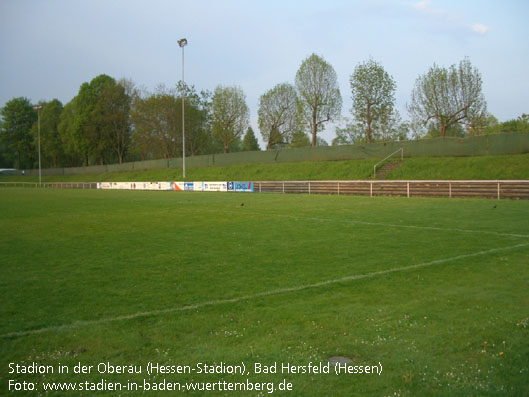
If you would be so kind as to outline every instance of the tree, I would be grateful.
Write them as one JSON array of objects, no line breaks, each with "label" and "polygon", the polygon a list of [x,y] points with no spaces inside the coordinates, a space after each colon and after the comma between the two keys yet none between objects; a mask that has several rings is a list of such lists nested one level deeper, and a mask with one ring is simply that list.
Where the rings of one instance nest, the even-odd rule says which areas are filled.
[{"label": "tree", "polygon": [[248,127],[247,131],[243,139],[242,146],[242,150],[245,151],[259,151],[260,149],[259,144],[252,128]]},{"label": "tree", "polygon": [[[453,124],[446,128],[445,133],[445,137],[449,137],[462,138],[467,136],[467,132],[461,124]],[[427,138],[431,138],[440,137],[441,133],[440,126],[438,122],[433,122],[428,124],[428,130],[425,136]]]},{"label": "tree", "polygon": [[35,157],[35,151],[34,140],[31,131],[33,125],[37,120],[37,112],[34,110],[30,100],[24,97],[10,99],[0,111],[0,115],[2,119],[0,131],[0,138],[5,152],[4,157],[6,162],[11,164],[14,168],[32,168]]},{"label": "tree", "polygon": [[76,100],[74,97],[70,102],[65,105],[61,114],[60,121],[57,128],[60,139],[65,155],[68,160],[64,163],[70,166],[77,166],[85,164],[85,157],[80,146],[80,140],[76,126]]},{"label": "tree", "polygon": [[345,127],[341,128],[336,128],[336,136],[333,140],[332,143],[333,146],[338,145],[348,145],[366,143],[366,135],[364,130],[362,124],[358,123],[354,123],[348,122]]},{"label": "tree", "polygon": [[[377,123],[376,133],[374,133],[372,139],[375,141],[381,141],[385,142],[392,141],[400,141],[407,140],[410,133],[410,124],[407,122],[402,122],[399,112],[395,109],[390,113],[386,113]],[[332,140],[332,145],[340,145],[363,144],[367,144],[367,136],[365,132],[365,125],[360,122],[353,122],[347,118],[346,121],[345,126],[336,128],[336,137]]]},{"label": "tree", "polygon": [[207,91],[202,91],[199,95],[193,86],[184,85],[180,81],[175,88],[169,89],[162,85],[158,86],[154,93],[144,92],[136,96],[130,113],[133,126],[132,141],[131,148],[135,155],[142,159],[182,157],[182,90],[184,90],[185,100],[185,124],[186,156],[209,153],[214,147],[211,132],[210,100],[211,94]]},{"label": "tree", "polygon": [[485,128],[481,128],[480,130],[474,131],[469,130],[469,133],[472,132],[472,135],[487,134],[504,133],[514,132],[523,133],[529,133],[529,115],[524,113],[518,118],[499,123],[497,119],[493,116],[489,114]]},{"label": "tree", "polygon": [[385,114],[377,123],[377,128],[378,132],[376,135],[377,140],[386,142],[391,141],[402,141],[407,140],[410,132],[410,126],[409,122],[403,122],[400,116],[400,113],[396,109],[392,109],[394,110]]},{"label": "tree", "polygon": [[[40,136],[41,148],[42,168],[52,167],[54,168],[64,165],[65,158],[65,154],[58,127],[61,121],[61,117],[63,110],[63,104],[57,99],[53,99],[52,101],[45,103],[39,103],[42,107],[40,114]],[[38,138],[38,128],[37,124],[33,124],[32,133],[36,143]]]},{"label": "tree", "polygon": [[276,144],[282,144],[290,142],[293,134],[299,127],[299,102],[295,88],[291,84],[283,83],[278,85],[261,96],[259,100],[258,120],[259,126],[263,139],[267,144],[266,151]]},{"label": "tree", "polygon": [[321,137],[317,137],[317,146],[329,146],[328,142],[324,139]]},{"label": "tree", "polygon": [[100,134],[101,144],[100,148],[102,157],[111,153],[115,154],[120,164],[123,162],[124,156],[129,145],[130,137],[130,127],[129,112],[131,104],[131,98],[127,95],[125,87],[114,81],[109,81],[103,88],[97,101],[94,107],[92,116],[93,122],[101,128]]},{"label": "tree", "polygon": [[440,67],[434,64],[426,74],[417,78],[411,97],[411,102],[408,106],[408,111],[414,122],[419,123],[428,129],[428,124],[438,122],[441,137],[445,137],[448,128],[457,124],[476,127],[479,120],[487,120],[486,103],[482,91],[482,80],[479,71],[471,65],[470,59],[466,58],[457,65],[453,65],[448,69]]},{"label": "tree", "polygon": [[[188,85],[180,81],[177,86],[177,92],[181,96],[183,86],[185,93],[185,124],[186,154],[195,155],[208,153],[211,149],[212,142],[211,129],[211,92],[207,91],[202,91],[198,94],[193,85]],[[181,110],[179,116],[179,130],[181,134]],[[181,98],[177,100],[181,109]]]},{"label": "tree", "polygon": [[309,137],[302,129],[299,129],[293,133],[291,143],[287,146],[290,148],[297,148],[311,146],[311,141]]},{"label": "tree", "polygon": [[316,133],[322,130],[324,123],[335,120],[340,116],[342,101],[337,81],[337,76],[332,66],[321,57],[314,53],[303,61],[296,75],[296,86],[301,99],[302,109],[305,121],[310,127],[312,138],[312,147],[316,146],[317,142]]},{"label": "tree", "polygon": [[374,139],[374,135],[383,135],[382,129],[389,127],[388,123],[392,118],[392,114],[394,110],[394,97],[396,86],[394,79],[387,73],[381,65],[371,59],[357,65],[353,73],[350,78],[350,85],[352,92],[352,96],[353,104],[351,112],[358,124],[360,124],[365,132],[367,143],[372,143]]},{"label": "tree", "polygon": [[131,116],[134,126],[134,130],[132,136],[134,150],[140,154],[142,160],[149,159],[165,158],[167,159],[181,155],[182,142],[181,137],[181,118],[181,102],[175,97],[174,93],[169,92],[165,87],[159,86],[154,94],[146,93],[142,96],[138,97],[134,104],[131,112]]},{"label": "tree", "polygon": [[218,140],[222,142],[225,154],[230,150],[230,145],[239,139],[246,129],[249,123],[249,110],[246,104],[245,94],[240,87],[234,86],[230,87],[216,86],[212,100],[213,133]]},{"label": "tree", "polygon": [[71,156],[73,161],[81,160],[82,164],[87,165],[95,163],[103,164],[105,160],[109,162],[113,161],[111,135],[114,127],[116,114],[119,110],[120,104],[111,102],[115,96],[108,91],[116,84],[114,79],[106,75],[99,75],[87,83],[82,83],[77,96],[66,105],[58,128],[67,153]]}]

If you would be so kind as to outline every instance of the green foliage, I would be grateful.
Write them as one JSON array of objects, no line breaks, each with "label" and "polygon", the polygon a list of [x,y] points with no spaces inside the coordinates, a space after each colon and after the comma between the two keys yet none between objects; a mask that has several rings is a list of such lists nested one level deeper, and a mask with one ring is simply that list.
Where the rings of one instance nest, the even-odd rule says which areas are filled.
[{"label": "green foliage", "polygon": [[[50,168],[57,167],[65,162],[65,155],[58,128],[61,120],[61,115],[63,111],[63,105],[59,100],[53,99],[52,101],[45,103],[39,103],[43,107],[40,111],[40,130],[41,152],[41,158],[42,168]],[[38,131],[38,125],[34,124],[31,131],[35,141],[35,147],[37,147]]]},{"label": "green foliage", "polygon": [[[445,137],[453,137],[462,138],[467,136],[467,132],[464,127],[460,124],[455,124],[448,126],[445,130]],[[428,124],[428,130],[425,138],[430,138],[441,137],[441,130],[440,126],[438,122],[432,122]]]},{"label": "green foliage", "polygon": [[485,123],[487,118],[486,103],[482,91],[482,82],[481,75],[477,69],[473,67],[469,59],[465,58],[457,65],[453,65],[447,69],[434,64],[426,74],[418,77],[412,92],[411,101],[408,110],[413,121],[417,125],[421,125],[427,129],[431,123],[438,123],[441,138],[445,136],[448,128],[459,123],[469,128],[478,128]]},{"label": "green foliage", "polygon": [[99,146],[103,156],[110,164],[117,156],[118,163],[122,163],[127,150],[129,146],[131,125],[130,127],[129,112],[131,104],[131,99],[127,94],[124,87],[113,80],[103,88],[94,108],[92,117],[93,121],[99,125],[100,131]]},{"label": "green foliage", "polygon": [[256,151],[260,150],[259,144],[257,139],[252,128],[250,127],[249,126],[242,142],[242,150],[245,151]]},{"label": "green foliage", "polygon": [[485,128],[479,131],[478,130],[479,134],[493,134],[511,132],[517,133],[515,132],[529,133],[529,115],[523,114],[516,119],[509,120],[501,123],[498,123],[496,119],[490,121]]},{"label": "green foliage", "polygon": [[270,150],[274,145],[288,144],[292,139],[292,134],[299,129],[300,125],[300,110],[298,97],[295,89],[289,82],[277,85],[260,97],[258,114],[259,120],[259,126],[263,139],[267,144],[266,150]]},{"label": "green foliage", "polygon": [[312,54],[303,61],[296,74],[295,84],[299,94],[302,113],[305,125],[309,126],[312,136],[312,146],[317,146],[317,132],[323,130],[325,123],[334,121],[338,119],[341,113],[342,101],[336,73],[333,67],[320,56]]},{"label": "green foliage", "polygon": [[309,137],[302,129],[298,130],[293,133],[291,142],[288,145],[289,148],[297,148],[311,146],[311,141]]},{"label": "green foliage", "polygon": [[249,110],[246,101],[245,95],[241,88],[235,86],[229,87],[217,86],[214,92],[212,100],[212,109],[213,131],[214,136],[223,144],[224,153],[230,152],[230,145],[239,140],[249,124]]},{"label": "green foliage", "polygon": [[22,97],[9,100],[0,111],[0,115],[2,119],[0,126],[0,140],[2,144],[4,160],[6,164],[16,168],[33,168],[36,157],[36,148],[31,130],[34,124],[37,120],[37,113],[34,109],[29,99]]},{"label": "green foliage", "polygon": [[[410,134],[410,126],[408,122],[402,122],[399,114],[397,110],[395,110],[387,115],[378,123],[377,130],[372,132],[372,138],[371,142],[378,142],[401,141],[407,140]],[[361,123],[353,123],[349,121],[346,121],[345,126],[336,128],[336,136],[331,143],[334,145],[342,145],[363,144],[368,143],[364,125]]]},{"label": "green foliage", "polygon": [[76,118],[76,102],[74,97],[70,102],[65,105],[61,114],[60,121],[57,128],[63,150],[67,159],[63,164],[69,166],[78,166],[83,164],[85,159],[81,155],[80,141],[78,138],[77,131],[75,126]]},{"label": "green foliage", "polygon": [[129,109],[131,99],[123,87],[112,78],[106,75],[100,75],[88,82],[81,85],[78,95],[66,105],[58,128],[66,153],[75,159],[81,160],[83,165],[122,162],[127,149],[130,131]]},{"label": "green foliage", "polygon": [[384,130],[391,130],[395,124],[394,107],[396,84],[394,80],[378,62],[371,59],[357,65],[353,73],[350,78],[350,85],[352,92],[353,106],[351,111],[358,127],[360,125],[366,136],[365,142],[371,143],[379,136],[384,135]]},{"label": "green foliage", "polygon": [[[191,156],[215,152],[221,149],[215,150],[214,138],[212,135],[211,100],[212,94],[208,91],[203,91],[197,93],[194,86],[185,84],[185,126],[186,154]],[[182,86],[182,82],[178,82],[177,91],[181,94]],[[181,131],[181,117],[178,129]]]},{"label": "green foliage", "polygon": [[367,137],[365,133],[361,124],[357,123],[355,124],[351,123],[347,123],[345,127],[341,128],[342,127],[336,127],[336,137],[332,140],[332,145],[343,145],[362,144],[367,142]]}]

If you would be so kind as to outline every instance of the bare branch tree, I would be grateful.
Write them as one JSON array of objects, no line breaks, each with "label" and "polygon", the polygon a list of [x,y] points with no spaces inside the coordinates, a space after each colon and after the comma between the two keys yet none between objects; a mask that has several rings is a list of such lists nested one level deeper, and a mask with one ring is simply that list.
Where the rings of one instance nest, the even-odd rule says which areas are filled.
[{"label": "bare branch tree", "polygon": [[266,151],[276,144],[288,143],[292,140],[292,135],[299,127],[299,111],[297,94],[294,87],[286,82],[278,85],[261,96],[259,100],[258,121],[260,130],[264,140],[267,144]]},{"label": "bare branch tree", "polygon": [[479,120],[485,120],[487,116],[486,103],[482,91],[482,83],[481,76],[478,70],[472,66],[469,59],[465,58],[457,66],[453,65],[448,69],[440,67],[434,64],[427,73],[417,79],[411,97],[411,104],[407,107],[410,115],[415,122],[420,123],[425,127],[432,123],[439,123],[441,137],[445,137],[446,130],[451,126],[458,124],[474,127]]}]

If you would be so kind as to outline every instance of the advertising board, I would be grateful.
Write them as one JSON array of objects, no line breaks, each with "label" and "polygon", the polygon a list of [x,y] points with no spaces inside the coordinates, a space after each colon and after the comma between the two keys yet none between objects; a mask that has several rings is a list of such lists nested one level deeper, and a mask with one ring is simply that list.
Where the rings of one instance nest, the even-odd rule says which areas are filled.
[{"label": "advertising board", "polygon": [[206,191],[226,192],[228,190],[227,187],[227,182],[203,182],[203,190]]},{"label": "advertising board", "polygon": [[234,181],[232,182],[228,182],[228,191],[241,192],[253,192],[254,190],[254,183],[250,181]]}]

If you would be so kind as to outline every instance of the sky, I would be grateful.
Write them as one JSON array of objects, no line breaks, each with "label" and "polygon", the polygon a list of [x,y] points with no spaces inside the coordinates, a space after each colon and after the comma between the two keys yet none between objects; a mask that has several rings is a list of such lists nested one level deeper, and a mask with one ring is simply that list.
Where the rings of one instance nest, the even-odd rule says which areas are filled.
[{"label": "sky", "polygon": [[[217,85],[239,85],[247,95],[251,124],[263,147],[257,123],[259,97],[277,84],[287,82],[294,84],[296,73],[302,61],[313,53],[322,56],[336,71],[343,101],[342,115],[349,118],[352,103],[349,79],[356,65],[371,58],[379,62],[396,81],[396,106],[404,120],[408,119],[406,108],[416,79],[434,64],[447,67],[467,57],[482,75],[483,89],[489,112],[503,122],[529,112],[529,23],[529,2],[525,0],[324,0],[75,0],[0,0],[0,107],[12,98],[24,96],[34,102],[56,98],[65,104],[77,94],[81,84],[103,73],[116,78],[130,78],[139,86],[153,91],[159,83],[172,88],[182,76],[182,51],[176,41],[185,37],[189,41],[185,50],[185,81],[197,89],[213,91]],[[330,143],[335,135],[334,126],[330,126],[320,135]]]}]

